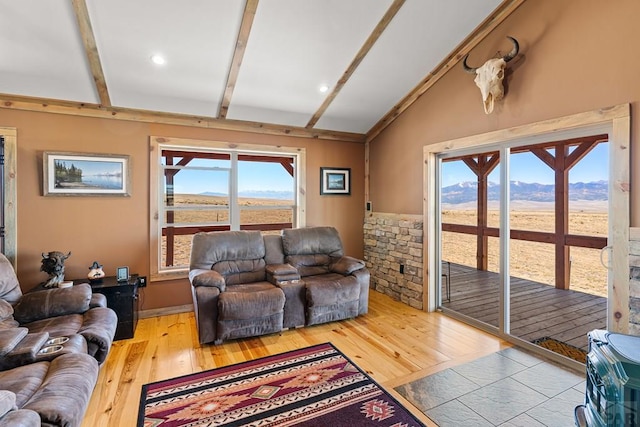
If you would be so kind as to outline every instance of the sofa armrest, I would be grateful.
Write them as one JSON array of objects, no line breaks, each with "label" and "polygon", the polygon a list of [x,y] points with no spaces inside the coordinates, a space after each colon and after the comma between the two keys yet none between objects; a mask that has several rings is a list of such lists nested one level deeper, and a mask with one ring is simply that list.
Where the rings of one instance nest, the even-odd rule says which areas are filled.
[{"label": "sofa armrest", "polygon": [[285,282],[293,281],[297,281],[301,279],[300,275],[296,268],[288,264],[272,264],[266,266],[266,272],[267,280],[271,283],[275,285]]},{"label": "sofa armrest", "polygon": [[330,264],[330,271],[332,272],[341,274],[346,276],[351,274],[355,271],[365,268],[365,262],[352,257],[347,256],[343,256],[334,262]]},{"label": "sofa armrest", "polygon": [[38,413],[34,411],[27,409],[17,409],[11,411],[4,415],[4,417],[0,418],[0,427],[38,427],[42,426],[40,417]]},{"label": "sofa armrest", "polygon": [[22,328],[12,328],[0,330],[0,356],[4,356],[15,348],[22,340],[28,333],[27,328],[20,327]]},{"label": "sofa armrest", "polygon": [[49,289],[27,293],[23,295],[14,307],[14,317],[20,324],[24,324],[47,318],[71,314],[81,314],[85,312],[89,309],[92,293],[90,285],[85,283],[67,288],[61,288]]},{"label": "sofa armrest", "polygon": [[8,353],[1,358],[0,359],[0,370],[6,370],[33,363],[36,361],[38,351],[43,347],[49,338],[49,334],[46,332],[41,332],[37,333],[29,333]]},{"label": "sofa armrest", "polygon": [[8,390],[0,390],[0,427],[41,427],[40,416],[35,411],[18,409],[15,393]]},{"label": "sofa armrest", "polygon": [[91,297],[90,304],[90,308],[101,307],[107,307],[107,300],[105,295],[100,293],[93,293]]},{"label": "sofa armrest", "polygon": [[193,287],[194,286],[202,286],[217,287],[221,292],[226,289],[226,285],[224,277],[221,274],[214,270],[198,269],[194,269],[189,271],[189,279]]},{"label": "sofa armrest", "polygon": [[112,309],[104,307],[97,307],[89,310],[84,314],[83,324],[77,333],[83,336],[87,342],[87,353],[92,356],[102,365],[110,350],[116,330],[118,321],[116,313]]}]

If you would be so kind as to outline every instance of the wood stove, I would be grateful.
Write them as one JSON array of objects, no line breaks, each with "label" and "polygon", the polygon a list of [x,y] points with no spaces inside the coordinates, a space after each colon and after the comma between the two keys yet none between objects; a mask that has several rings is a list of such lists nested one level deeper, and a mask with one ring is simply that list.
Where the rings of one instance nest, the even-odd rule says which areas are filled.
[{"label": "wood stove", "polygon": [[586,380],[585,403],[575,408],[575,418],[577,427],[602,427],[640,427],[640,337],[622,334],[613,333],[603,330],[594,330],[588,334],[589,348],[586,364]]}]

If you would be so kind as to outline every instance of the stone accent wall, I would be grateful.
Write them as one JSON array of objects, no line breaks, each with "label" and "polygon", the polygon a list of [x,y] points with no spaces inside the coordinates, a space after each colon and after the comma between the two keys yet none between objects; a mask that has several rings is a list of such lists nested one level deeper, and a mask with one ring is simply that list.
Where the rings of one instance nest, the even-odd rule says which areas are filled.
[{"label": "stone accent wall", "polygon": [[365,216],[364,231],[364,259],[371,274],[371,284],[374,289],[406,304],[418,309],[423,309],[423,220],[421,215],[411,215],[376,213],[370,213]]}]

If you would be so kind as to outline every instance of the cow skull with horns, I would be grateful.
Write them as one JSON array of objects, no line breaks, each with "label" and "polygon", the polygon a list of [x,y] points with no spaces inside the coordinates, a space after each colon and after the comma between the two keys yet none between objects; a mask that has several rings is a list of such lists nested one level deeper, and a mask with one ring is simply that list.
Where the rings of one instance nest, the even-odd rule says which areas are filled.
[{"label": "cow skull with horns", "polygon": [[515,38],[508,36],[507,38],[511,40],[513,44],[513,49],[507,54],[500,58],[493,58],[488,60],[480,67],[473,68],[467,65],[468,54],[464,57],[463,65],[465,72],[476,74],[474,81],[481,91],[485,113],[490,114],[493,110],[495,101],[500,101],[504,95],[503,81],[506,64],[514,58],[519,52],[519,43]]}]

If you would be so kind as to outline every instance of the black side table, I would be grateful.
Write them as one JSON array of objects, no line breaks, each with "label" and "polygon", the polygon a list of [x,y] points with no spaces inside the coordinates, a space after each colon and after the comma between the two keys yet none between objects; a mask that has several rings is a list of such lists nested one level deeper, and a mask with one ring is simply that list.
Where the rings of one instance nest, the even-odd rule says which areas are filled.
[{"label": "black side table", "polygon": [[137,324],[138,318],[138,284],[137,277],[133,276],[128,282],[118,282],[115,276],[103,277],[100,282],[90,282],[86,279],[73,280],[74,285],[89,282],[92,288],[93,292],[104,294],[107,300],[107,306],[116,312],[118,319],[118,323],[114,339],[117,340],[133,338]]}]

